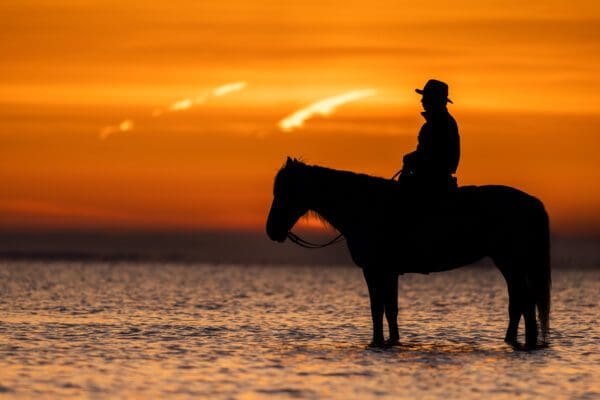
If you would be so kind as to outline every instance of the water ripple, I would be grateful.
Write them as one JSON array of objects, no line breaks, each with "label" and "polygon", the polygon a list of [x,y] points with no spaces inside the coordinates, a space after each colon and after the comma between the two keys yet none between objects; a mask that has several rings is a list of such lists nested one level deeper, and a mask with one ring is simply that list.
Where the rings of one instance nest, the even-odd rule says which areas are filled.
[{"label": "water ripple", "polygon": [[399,316],[402,345],[386,350],[367,349],[371,327],[368,294],[359,268],[268,267],[160,264],[50,263],[0,263],[0,368],[2,375],[0,394],[25,398],[101,397],[112,398],[307,398],[499,398],[530,397],[591,399],[599,397],[600,329],[596,322],[600,289],[599,271],[557,271],[554,278],[551,348],[531,353],[515,352],[502,342],[507,320],[507,295],[501,274],[491,269],[465,269],[426,276],[408,275],[400,277]]}]

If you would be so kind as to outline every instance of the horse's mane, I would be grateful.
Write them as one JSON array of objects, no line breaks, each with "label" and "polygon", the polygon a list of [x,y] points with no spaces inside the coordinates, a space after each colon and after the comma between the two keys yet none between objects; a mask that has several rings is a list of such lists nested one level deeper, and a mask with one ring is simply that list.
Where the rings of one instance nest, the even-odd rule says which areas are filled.
[{"label": "horse's mane", "polygon": [[[309,165],[296,159],[288,159],[287,163],[280,169],[275,178],[274,189],[275,193],[288,189],[286,186],[290,185],[289,179],[303,177],[310,177],[312,181],[316,180],[325,180],[330,184],[334,183],[340,187],[350,185],[358,191],[364,190],[371,191],[377,188],[381,190],[398,187],[391,179],[387,179],[366,174],[343,170],[338,170],[321,166],[313,165]],[[336,179],[327,179],[332,177]]]},{"label": "horse's mane", "polygon": [[[314,165],[309,165],[296,159],[289,158],[285,165],[279,170],[275,178],[273,191],[275,195],[283,195],[302,196],[306,194],[302,191],[298,191],[298,186],[307,184],[325,188],[329,191],[338,192],[345,190],[351,189],[355,196],[370,196],[374,191],[387,190],[397,190],[398,185],[394,184],[392,180],[361,173],[357,173],[350,171],[340,170]],[[309,210],[305,217],[315,217],[327,227],[333,228],[329,222],[321,215],[317,211]]]}]

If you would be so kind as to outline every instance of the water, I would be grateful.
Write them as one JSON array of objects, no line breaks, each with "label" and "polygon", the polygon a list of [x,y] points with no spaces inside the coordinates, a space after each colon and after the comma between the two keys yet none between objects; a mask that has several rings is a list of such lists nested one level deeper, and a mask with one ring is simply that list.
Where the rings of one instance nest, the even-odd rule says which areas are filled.
[{"label": "water", "polygon": [[591,399],[600,397],[600,329],[597,323],[600,288],[600,271],[554,271],[551,348],[531,353],[515,352],[502,343],[507,321],[505,284],[495,269],[466,269],[430,275],[408,275],[400,277],[399,318],[402,346],[389,350],[367,350],[371,328],[367,290],[359,268],[270,267],[198,265],[0,262],[0,397],[29,398],[159,398],[263,399],[278,398],[499,398],[530,397]]}]

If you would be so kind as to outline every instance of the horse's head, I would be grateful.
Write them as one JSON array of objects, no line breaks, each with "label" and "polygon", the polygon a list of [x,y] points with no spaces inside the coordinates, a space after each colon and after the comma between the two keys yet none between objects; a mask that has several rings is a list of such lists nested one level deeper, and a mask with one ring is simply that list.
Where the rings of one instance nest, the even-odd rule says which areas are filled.
[{"label": "horse's head", "polygon": [[306,166],[298,160],[288,157],[285,166],[278,173],[275,179],[274,188],[274,197],[267,221],[266,228],[269,238],[275,241],[281,242],[285,241],[288,233],[301,216],[302,216],[308,211],[308,207],[304,198],[304,193],[300,190],[301,172]]}]

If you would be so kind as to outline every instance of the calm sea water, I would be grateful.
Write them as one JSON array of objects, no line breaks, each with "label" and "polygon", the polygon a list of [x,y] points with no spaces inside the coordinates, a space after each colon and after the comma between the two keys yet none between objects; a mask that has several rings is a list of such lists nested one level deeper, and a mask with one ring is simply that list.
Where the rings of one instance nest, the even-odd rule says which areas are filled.
[{"label": "calm sea water", "polygon": [[429,275],[407,275],[400,277],[399,316],[402,346],[389,350],[370,350],[365,347],[370,340],[371,328],[367,290],[359,268],[273,267],[212,265],[69,263],[0,263],[0,397],[29,398],[165,398],[255,399],[296,398],[498,398],[531,397],[592,399],[600,397],[600,332],[599,323],[600,271],[554,271],[551,347],[534,353],[515,352],[502,343],[507,320],[507,295],[500,273],[493,269],[466,269]]}]

